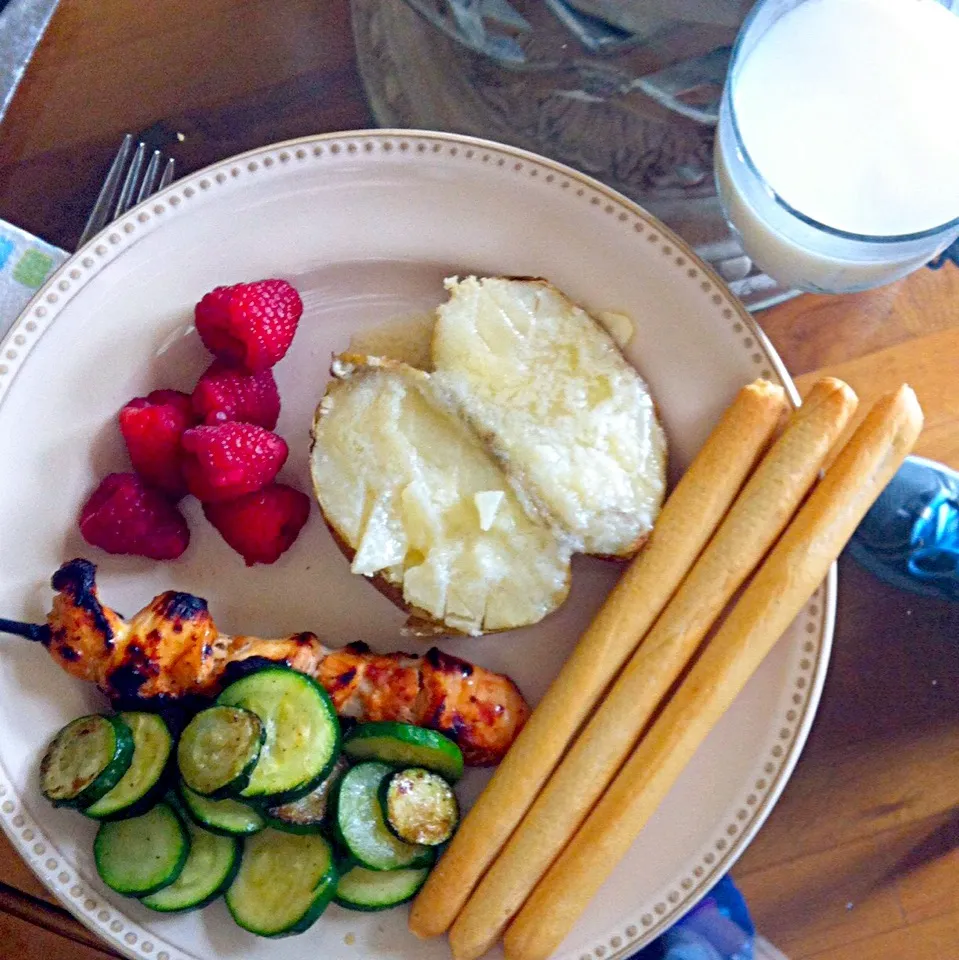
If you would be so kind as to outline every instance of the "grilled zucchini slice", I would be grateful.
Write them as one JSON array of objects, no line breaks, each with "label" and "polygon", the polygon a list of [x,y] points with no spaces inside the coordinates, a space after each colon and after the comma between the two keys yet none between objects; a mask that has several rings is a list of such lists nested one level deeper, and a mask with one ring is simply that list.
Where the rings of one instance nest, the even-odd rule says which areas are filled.
[{"label": "grilled zucchini slice", "polygon": [[384,910],[405,902],[413,898],[425,881],[430,872],[429,867],[397,870],[385,872],[375,871],[354,865],[341,876],[337,885],[334,902],[347,909],[368,912]]},{"label": "grilled zucchini slice", "polygon": [[431,847],[406,843],[394,835],[386,825],[379,795],[382,783],[394,772],[390,766],[379,762],[366,762],[353,767],[341,780],[337,795],[335,828],[338,838],[358,863],[372,870],[384,871],[428,866],[432,863],[434,853]]},{"label": "grilled zucchini slice", "polygon": [[104,883],[116,892],[130,896],[142,897],[156,892],[174,883],[183,869],[190,851],[190,840],[185,823],[171,805],[161,801],[146,813],[136,817],[102,823],[94,841],[94,857],[97,870]]},{"label": "grilled zucchini slice", "polygon": [[387,826],[399,839],[412,844],[420,844],[432,847],[443,844],[453,835],[459,820],[459,810],[456,797],[450,785],[438,775],[421,768],[410,768],[395,773],[383,781],[379,792]]},{"label": "grilled zucchini slice", "polygon": [[300,799],[264,809],[264,815],[269,825],[276,829],[294,833],[313,833],[321,831],[324,826],[332,795],[338,783],[348,768],[348,764],[344,757],[340,755],[331,772],[315,789]]},{"label": "grilled zucchini slice", "polygon": [[89,715],[74,720],[58,732],[45,753],[40,766],[40,785],[42,794],[56,806],[86,807],[98,801],[114,788],[128,771],[135,751],[133,735],[128,725],[119,716]]},{"label": "grilled zucchini slice", "polygon": [[436,731],[406,723],[386,721],[357,724],[344,739],[343,750],[350,758],[358,760],[377,760],[400,768],[421,767],[439,774],[451,783],[462,777],[464,766],[463,756],[458,744]]},{"label": "grilled zucchini slice", "polygon": [[267,829],[246,840],[240,868],[225,896],[227,906],[236,923],[245,929],[260,936],[276,937],[304,932],[317,920],[332,899],[336,889],[337,876],[332,849],[326,839],[318,835],[295,835]]},{"label": "grilled zucchini slice", "polygon": [[240,841],[233,837],[215,834],[188,822],[187,827],[190,837],[189,853],[182,870],[174,882],[154,893],[141,898],[141,902],[150,909],[160,912],[177,912],[201,908],[214,900],[230,885],[239,868],[241,847]]},{"label": "grilled zucchini slice", "polygon": [[230,836],[246,836],[258,832],[264,828],[265,820],[261,813],[253,807],[237,800],[229,798],[217,800],[202,796],[193,791],[181,781],[178,788],[178,792],[187,815],[192,822],[213,833]]},{"label": "grilled zucchini slice", "polygon": [[328,694],[316,681],[306,675],[285,667],[269,667],[234,682],[219,695],[217,703],[222,706],[239,707],[253,712],[260,718],[266,731],[266,739],[247,785],[239,791],[239,796],[249,799],[269,798],[275,804],[297,799],[312,791],[330,772],[339,753],[340,731],[337,715]]},{"label": "grilled zucchini slice", "polygon": [[173,747],[173,740],[167,724],[159,714],[144,712],[127,712],[120,714],[121,720],[126,724],[132,733],[134,747],[131,763],[127,771],[117,784],[101,798],[82,810],[86,815],[95,819],[110,819],[134,816],[143,812],[151,806],[164,786],[164,776]]},{"label": "grilled zucchini slice", "polygon": [[190,789],[203,796],[218,798],[238,794],[247,786],[258,761],[266,736],[266,726],[255,712],[235,705],[217,705],[201,711],[193,718],[182,733],[177,750],[177,761],[181,777]]}]

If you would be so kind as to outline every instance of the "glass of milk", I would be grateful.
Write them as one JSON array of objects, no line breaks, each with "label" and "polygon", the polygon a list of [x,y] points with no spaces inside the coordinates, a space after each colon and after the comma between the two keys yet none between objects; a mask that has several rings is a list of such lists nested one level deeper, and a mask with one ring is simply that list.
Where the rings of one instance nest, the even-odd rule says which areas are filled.
[{"label": "glass of milk", "polygon": [[959,121],[953,97],[959,60],[959,16],[938,0],[763,0],[752,10],[737,39],[723,96],[715,152],[715,169],[720,200],[747,253],[774,278],[799,290],[850,293],[896,280],[938,255],[959,236]]}]

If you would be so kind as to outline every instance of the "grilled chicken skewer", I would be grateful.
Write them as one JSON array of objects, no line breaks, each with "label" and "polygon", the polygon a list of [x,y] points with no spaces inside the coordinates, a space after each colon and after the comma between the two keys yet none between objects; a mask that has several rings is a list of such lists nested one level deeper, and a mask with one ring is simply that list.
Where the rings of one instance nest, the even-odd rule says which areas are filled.
[{"label": "grilled chicken skewer", "polygon": [[56,595],[46,624],[27,624],[0,619],[0,630],[43,643],[56,662],[71,675],[93,683],[117,705],[164,706],[213,696],[235,678],[264,665],[281,663],[316,678],[329,693],[339,715],[363,721],[390,720],[413,723],[439,731],[457,742],[468,765],[487,765],[499,762],[529,715],[529,707],[512,680],[432,648],[421,657],[403,653],[376,655],[360,642],[336,650],[325,647],[313,633],[301,633],[277,640],[219,633],[203,599],[187,593],[166,591],[127,621],[100,602],[95,582],[96,566],[80,558],[61,566],[51,579]]}]

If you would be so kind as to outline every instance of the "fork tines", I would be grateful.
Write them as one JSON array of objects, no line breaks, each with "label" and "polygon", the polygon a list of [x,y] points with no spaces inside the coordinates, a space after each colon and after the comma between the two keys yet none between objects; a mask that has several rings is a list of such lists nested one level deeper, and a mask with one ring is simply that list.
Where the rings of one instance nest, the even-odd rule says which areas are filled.
[{"label": "fork tines", "polygon": [[133,135],[126,134],[107,175],[79,242],[78,246],[82,246],[108,223],[122,215],[129,209],[165,187],[172,181],[175,169],[174,158],[164,158],[160,150],[154,150],[143,172],[148,147],[141,141],[133,150]]}]

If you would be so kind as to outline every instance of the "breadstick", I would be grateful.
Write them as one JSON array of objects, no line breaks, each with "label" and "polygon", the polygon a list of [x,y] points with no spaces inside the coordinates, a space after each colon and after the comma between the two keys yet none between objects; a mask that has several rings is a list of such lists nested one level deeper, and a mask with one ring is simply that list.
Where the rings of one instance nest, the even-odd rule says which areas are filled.
[{"label": "breadstick", "polygon": [[919,436],[923,416],[913,391],[905,386],[877,402],[800,511],[689,674],[567,848],[543,878],[507,932],[505,946],[507,960],[543,960],[557,947],[662,801],[694,753],[814,591],[872,503],[892,477]]},{"label": "breadstick", "polygon": [[436,936],[447,930],[479,879],[517,825],[577,731],[680,582],[712,534],[769,441],[786,406],[784,390],[761,379],[740,390],[663,507],[648,543],[623,574],[468,815],[415,901],[409,919],[410,929],[420,937]]},{"label": "breadstick", "polygon": [[785,527],[818,475],[821,464],[856,408],[856,394],[843,382],[828,378],[819,382],[750,478],[718,530],[595,713],[546,784],[521,823],[473,893],[450,930],[451,949],[456,960],[474,960],[490,948],[612,780],[655,711],[737,589],[742,585]]}]

